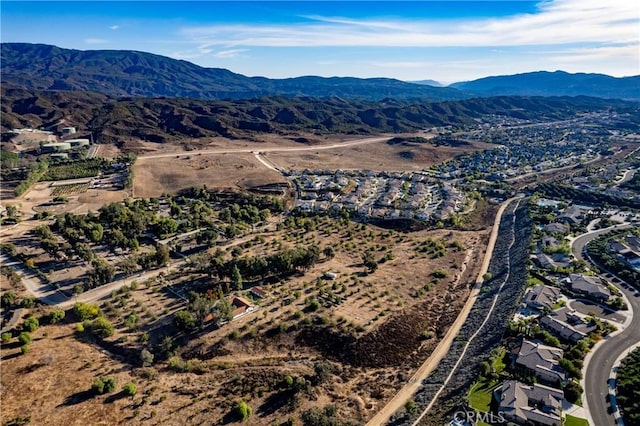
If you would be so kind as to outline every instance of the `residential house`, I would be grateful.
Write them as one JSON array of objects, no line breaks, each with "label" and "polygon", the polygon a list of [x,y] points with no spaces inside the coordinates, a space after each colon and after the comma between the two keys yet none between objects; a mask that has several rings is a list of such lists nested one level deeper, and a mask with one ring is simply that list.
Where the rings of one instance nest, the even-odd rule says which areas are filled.
[{"label": "residential house", "polygon": [[557,222],[553,222],[544,226],[544,230],[547,232],[552,233],[566,234],[569,230],[568,226],[562,223]]},{"label": "residential house", "polygon": [[552,257],[544,253],[541,253],[534,255],[533,258],[539,267],[545,269],[553,269],[559,266],[558,265],[555,261],[554,261]]},{"label": "residential house", "polygon": [[548,329],[561,338],[568,341],[576,342],[587,336],[588,333],[595,330],[597,326],[586,324],[581,317],[580,318],[572,308],[564,307],[557,310],[553,311],[548,315],[539,318],[540,324]]},{"label": "residential house", "polygon": [[520,373],[530,376],[534,376],[543,381],[550,384],[555,384],[562,382],[566,379],[566,373],[560,366],[559,362],[563,355],[563,350],[555,347],[546,345],[539,342],[524,339],[515,352],[514,367]]},{"label": "residential house", "polygon": [[528,290],[524,297],[523,302],[528,306],[532,308],[541,310],[546,308],[551,309],[557,301],[560,294],[560,289],[551,286],[543,285],[538,285],[533,288]]},{"label": "residential house", "polygon": [[555,237],[551,236],[544,236],[541,241],[541,248],[555,249],[561,246],[561,243]]},{"label": "residential house", "polygon": [[564,213],[557,218],[558,221],[563,222],[570,224],[579,224],[584,217],[587,212],[588,214],[589,209],[583,206],[573,205],[567,209]]},{"label": "residential house", "polygon": [[625,241],[633,250],[640,251],[640,237],[630,235],[625,237]]},{"label": "residential house", "polygon": [[231,305],[235,308],[232,312],[232,318],[234,319],[254,310],[255,308],[251,302],[244,298],[237,296],[232,299]]},{"label": "residential house", "polygon": [[259,298],[264,298],[268,296],[268,292],[263,288],[260,286],[255,286],[251,288],[250,291],[253,295]]},{"label": "residential house", "polygon": [[568,283],[572,291],[582,294],[601,301],[607,301],[611,296],[611,292],[606,286],[601,283],[599,279],[591,276],[587,276],[580,274],[569,274]]},{"label": "residential house", "polygon": [[529,385],[513,380],[508,380],[503,383],[500,394],[499,409],[507,420],[520,424],[529,424],[550,426],[554,425],[561,426],[563,421],[562,414],[562,402],[564,398],[564,392],[561,390],[538,384]]}]

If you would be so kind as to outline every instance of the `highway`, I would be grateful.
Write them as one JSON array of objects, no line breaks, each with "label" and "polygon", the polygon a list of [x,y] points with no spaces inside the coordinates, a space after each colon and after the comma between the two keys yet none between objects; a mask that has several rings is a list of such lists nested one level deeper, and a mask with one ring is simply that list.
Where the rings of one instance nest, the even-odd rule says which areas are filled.
[{"label": "highway", "polygon": [[[584,405],[590,414],[592,426],[617,426],[614,415],[609,414],[609,404],[606,399],[609,389],[608,380],[616,359],[628,348],[640,342],[640,298],[635,296],[635,292],[613,283],[627,298],[629,307],[632,313],[632,319],[623,331],[596,345],[585,363],[584,378],[585,398]],[[598,236],[617,227],[611,227],[604,229],[587,233],[576,238],[572,244],[572,251],[576,258],[584,260],[583,250],[587,243]],[[617,229],[629,227],[631,225],[618,225]]]}]

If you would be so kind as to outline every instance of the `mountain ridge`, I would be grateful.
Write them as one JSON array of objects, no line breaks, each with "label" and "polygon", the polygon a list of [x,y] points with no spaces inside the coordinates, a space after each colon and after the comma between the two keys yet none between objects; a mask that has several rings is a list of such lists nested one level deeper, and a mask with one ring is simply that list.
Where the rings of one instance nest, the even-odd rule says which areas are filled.
[{"label": "mountain ridge", "polygon": [[455,83],[448,86],[480,95],[487,96],[509,95],[524,96],[577,96],[584,95],[605,98],[613,98],[633,100],[640,99],[640,76],[614,77],[603,74],[591,73],[570,73],[558,70],[553,72],[545,71],[540,71],[510,75],[490,76],[466,82]]},{"label": "mountain ridge", "polygon": [[32,90],[76,90],[102,93],[110,96],[167,97],[206,99],[238,99],[280,95],[325,97],[330,96],[346,96],[374,100],[390,97],[403,98],[422,98],[435,101],[461,99],[470,97],[455,89],[422,86],[388,78],[361,79],[350,77],[334,77],[328,78],[309,76],[281,79],[269,79],[265,77],[249,77],[221,68],[204,68],[189,62],[144,52],[120,50],[86,50],[65,49],[50,45],[22,43],[1,43],[2,82]]},{"label": "mountain ridge", "polygon": [[553,73],[543,71],[505,76],[493,76],[443,87],[435,87],[432,80],[409,82],[384,77],[374,78],[304,76],[281,79],[272,79],[265,77],[248,77],[223,68],[205,68],[192,63],[146,52],[123,50],[85,50],[67,49],[45,44],[15,43],[1,43],[1,82],[29,90],[71,90],[101,93],[113,97],[165,97],[213,100],[226,99],[245,99],[269,96],[305,97],[344,97],[378,101],[387,98],[433,101],[458,100],[499,95],[536,96],[592,96],[635,100],[640,99],[640,76],[618,78],[599,74],[557,72]]}]

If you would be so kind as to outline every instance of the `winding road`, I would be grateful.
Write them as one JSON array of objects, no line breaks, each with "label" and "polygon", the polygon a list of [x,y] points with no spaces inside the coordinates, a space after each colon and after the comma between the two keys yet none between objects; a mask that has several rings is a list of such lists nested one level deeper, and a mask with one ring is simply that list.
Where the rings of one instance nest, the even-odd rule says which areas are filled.
[{"label": "winding road", "polygon": [[[640,298],[635,296],[635,292],[613,283],[627,297],[629,308],[632,313],[632,319],[623,331],[596,345],[585,362],[584,380],[585,396],[584,406],[590,414],[592,426],[614,426],[618,425],[614,416],[609,413],[610,408],[606,398],[609,391],[609,378],[616,359],[630,347],[640,342]],[[584,249],[587,243],[600,235],[614,229],[627,228],[631,225],[617,225],[612,227],[590,232],[577,237],[572,243],[572,252],[577,259],[585,260]]]}]

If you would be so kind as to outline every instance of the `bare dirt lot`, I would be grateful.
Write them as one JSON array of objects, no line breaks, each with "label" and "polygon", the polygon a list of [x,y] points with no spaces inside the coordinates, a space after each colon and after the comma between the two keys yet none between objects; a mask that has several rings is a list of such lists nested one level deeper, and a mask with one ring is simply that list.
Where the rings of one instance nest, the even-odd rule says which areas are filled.
[{"label": "bare dirt lot", "polygon": [[[32,334],[33,340],[29,345],[28,354],[22,354],[17,338],[2,347],[2,387],[0,392],[2,403],[2,423],[53,425],[109,425],[126,423],[133,412],[134,401],[125,395],[115,396],[124,384],[132,380],[127,367],[106,353],[73,337],[74,328],[71,324],[41,327]],[[90,391],[91,384],[96,377],[105,375],[117,378],[118,385],[115,394],[108,396],[94,396]],[[144,392],[144,386],[139,386],[140,395]]]},{"label": "bare dirt lot", "polygon": [[134,167],[134,193],[136,197],[155,197],[167,192],[173,194],[183,189],[195,186],[199,187],[205,185],[209,188],[223,188],[244,189],[272,183],[287,182],[280,174],[267,168],[257,160],[252,153],[222,154],[213,155],[207,154],[187,156],[176,158],[166,158],[138,159]]},{"label": "bare dirt lot", "polygon": [[345,170],[355,170],[414,171],[427,169],[431,166],[451,159],[460,154],[485,149],[490,145],[479,142],[458,147],[441,146],[437,147],[428,143],[411,143],[391,145],[386,142],[377,142],[377,143],[325,150],[297,152],[270,152],[265,156],[278,167],[284,169],[314,169],[339,168]]}]

